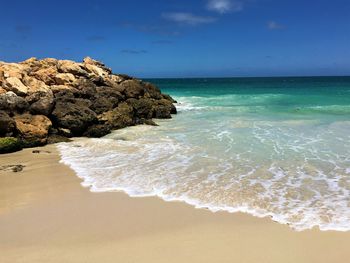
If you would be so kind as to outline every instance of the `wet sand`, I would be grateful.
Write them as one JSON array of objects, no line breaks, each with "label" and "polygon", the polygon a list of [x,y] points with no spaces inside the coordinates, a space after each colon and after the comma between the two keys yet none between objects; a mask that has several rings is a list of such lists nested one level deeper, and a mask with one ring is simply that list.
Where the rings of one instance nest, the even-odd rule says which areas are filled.
[{"label": "wet sand", "polygon": [[88,189],[81,187],[80,181],[71,169],[59,162],[59,157],[55,146],[48,146],[39,149],[41,153],[33,153],[31,148],[17,153],[0,156],[0,166],[20,164],[25,166],[23,172],[0,171],[0,263],[31,262],[152,262],[211,262],[297,263],[309,262],[326,263],[348,262],[350,257],[350,232],[322,232],[316,229],[302,232],[295,232],[287,226],[276,223],[267,218],[261,219],[243,214],[231,214],[224,212],[215,213],[205,210],[200,210],[179,202],[165,202],[157,198],[131,198],[122,193],[91,193]]}]

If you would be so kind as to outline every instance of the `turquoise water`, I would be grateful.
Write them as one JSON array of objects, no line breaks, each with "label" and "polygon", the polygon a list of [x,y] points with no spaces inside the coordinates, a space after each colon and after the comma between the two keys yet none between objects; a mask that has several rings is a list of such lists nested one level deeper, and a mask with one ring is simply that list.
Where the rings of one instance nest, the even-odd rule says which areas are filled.
[{"label": "turquoise water", "polygon": [[170,79],[150,80],[178,101],[177,108],[180,113],[171,120],[159,120],[160,127],[138,126],[116,131],[102,139],[80,139],[72,143],[60,145],[63,162],[71,166],[84,181],[84,185],[94,191],[123,191],[132,196],[157,196],[168,201],[183,201],[198,208],[207,208],[213,211],[243,212],[262,217],[269,216],[275,221],[289,226],[298,231],[317,227],[323,230],[333,230],[346,231],[350,229],[350,78],[263,78],[229,79]]}]

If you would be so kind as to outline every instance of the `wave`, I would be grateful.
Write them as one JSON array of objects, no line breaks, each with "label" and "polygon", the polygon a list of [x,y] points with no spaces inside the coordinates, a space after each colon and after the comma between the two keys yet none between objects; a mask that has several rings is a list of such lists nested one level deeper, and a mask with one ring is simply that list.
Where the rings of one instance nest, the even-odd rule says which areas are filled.
[{"label": "wave", "polygon": [[94,192],[122,191],[133,197],[157,196],[166,201],[183,201],[197,208],[206,208],[212,211],[242,212],[261,217],[269,216],[276,222],[289,225],[294,229],[300,231],[316,227],[325,230],[350,231],[350,178],[346,175],[350,174],[349,140],[341,134],[350,127],[348,123],[331,124],[328,129],[319,130],[309,122],[309,129],[305,131],[305,126],[286,123],[282,125],[272,122],[251,122],[242,118],[242,125],[232,125],[231,120],[223,119],[220,125],[212,125],[210,121],[199,127],[200,122],[182,128],[180,120],[157,127],[139,126],[117,131],[103,139],[79,139],[71,143],[58,144],[62,162],[70,166],[83,181],[83,186],[88,187]]}]

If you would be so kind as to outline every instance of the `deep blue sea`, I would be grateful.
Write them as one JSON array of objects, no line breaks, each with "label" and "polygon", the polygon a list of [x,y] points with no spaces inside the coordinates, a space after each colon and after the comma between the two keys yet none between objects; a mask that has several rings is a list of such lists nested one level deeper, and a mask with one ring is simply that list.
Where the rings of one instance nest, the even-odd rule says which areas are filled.
[{"label": "deep blue sea", "polygon": [[79,139],[72,143],[59,145],[63,162],[71,166],[84,181],[84,185],[95,191],[123,191],[132,196],[157,196],[168,201],[183,201],[198,208],[207,208],[213,211],[243,212],[262,217],[269,216],[273,220],[299,231],[316,227],[325,230],[350,231],[350,77],[309,77],[305,78],[255,78],[189,79],[154,79],[150,80],[177,100],[178,115],[171,120],[157,120],[158,127],[138,126],[116,131],[102,139]]}]

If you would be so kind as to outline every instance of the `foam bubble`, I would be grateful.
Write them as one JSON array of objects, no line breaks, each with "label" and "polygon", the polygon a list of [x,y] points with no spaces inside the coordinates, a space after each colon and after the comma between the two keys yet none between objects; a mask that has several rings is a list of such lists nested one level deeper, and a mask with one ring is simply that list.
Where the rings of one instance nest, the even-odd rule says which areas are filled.
[{"label": "foam bubble", "polygon": [[[286,119],[266,114],[256,115],[250,106],[242,105],[245,100],[242,96],[229,96],[238,106],[227,107],[233,103],[220,96],[212,98],[193,97],[182,99],[178,109],[183,112],[171,121],[159,121],[160,127],[138,126],[116,131],[104,138],[98,139],[78,139],[73,142],[59,144],[62,162],[70,166],[83,181],[83,186],[88,187],[94,192],[123,191],[133,197],[157,196],[167,201],[183,201],[197,208],[206,208],[212,211],[244,212],[260,217],[271,217],[274,221],[288,225],[299,231],[316,227],[325,230],[350,231],[350,225],[350,142],[348,132],[350,125],[349,121],[308,118],[292,115]],[[256,98],[254,102],[263,102],[268,99],[281,99],[281,96],[266,96],[261,98]]]}]

